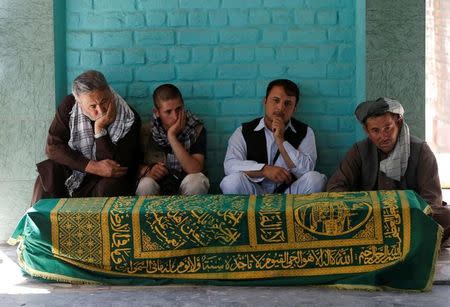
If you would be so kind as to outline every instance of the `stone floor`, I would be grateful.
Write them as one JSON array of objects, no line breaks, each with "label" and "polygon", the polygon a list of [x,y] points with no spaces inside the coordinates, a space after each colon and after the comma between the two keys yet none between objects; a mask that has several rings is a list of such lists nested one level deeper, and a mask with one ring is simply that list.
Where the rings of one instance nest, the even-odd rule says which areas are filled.
[{"label": "stone floor", "polygon": [[229,287],[186,285],[148,286],[84,286],[59,283],[44,283],[22,275],[21,271],[17,264],[17,259],[15,247],[0,243],[0,306],[125,306],[256,306],[260,307],[267,306],[398,306],[450,306],[450,249],[445,249],[441,253],[438,263],[434,286],[430,292],[421,293],[341,290],[313,287]]}]

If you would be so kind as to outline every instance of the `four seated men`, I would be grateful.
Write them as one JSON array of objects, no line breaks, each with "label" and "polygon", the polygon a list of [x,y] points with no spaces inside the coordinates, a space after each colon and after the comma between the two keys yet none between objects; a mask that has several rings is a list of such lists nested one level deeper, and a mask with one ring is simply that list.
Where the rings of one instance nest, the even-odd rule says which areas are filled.
[{"label": "four seated men", "polygon": [[[32,204],[42,198],[82,197],[127,195],[167,195],[180,194],[184,195],[205,194],[209,192],[209,181],[203,172],[206,153],[206,129],[198,118],[185,109],[182,96],[177,87],[171,84],[164,84],[155,89],[153,96],[153,119],[141,128],[140,116],[109,86],[104,76],[100,72],[91,70],[81,74],[73,81],[72,94],[67,96],[60,105],[48,133],[46,152],[49,159],[37,164],[38,176],[35,183]],[[314,171],[317,156],[314,133],[310,127],[292,117],[298,106],[300,93],[297,85],[288,79],[277,79],[269,83],[263,103],[265,112],[264,116],[243,124],[230,137],[224,163],[225,176],[219,185],[224,194],[265,194],[269,193],[306,194],[325,191],[345,191],[411,189],[417,192],[432,208],[432,216],[444,229],[443,243],[450,238],[450,208],[443,203],[435,156],[426,143],[409,134],[409,129],[403,118],[404,109],[398,101],[386,98],[363,102],[356,108],[355,115],[363,126],[368,138],[353,145],[326,186],[326,176]],[[137,175],[137,189],[134,184]]]}]

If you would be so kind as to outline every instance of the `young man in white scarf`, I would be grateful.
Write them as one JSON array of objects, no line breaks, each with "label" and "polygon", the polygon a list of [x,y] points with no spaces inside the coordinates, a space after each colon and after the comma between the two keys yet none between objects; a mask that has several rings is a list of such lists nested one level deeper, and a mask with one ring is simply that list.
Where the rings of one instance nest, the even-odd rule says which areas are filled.
[{"label": "young man in white scarf", "polygon": [[415,191],[432,207],[432,218],[444,228],[443,245],[447,246],[450,235],[450,209],[442,199],[442,195],[436,159],[426,142],[410,135],[409,128],[403,119],[404,109],[398,101],[387,98],[378,98],[377,100],[364,102],[358,105],[355,111],[356,118],[362,124],[368,138],[357,143],[349,150],[336,171],[329,180],[327,184],[327,191],[331,192],[409,189]]},{"label": "young man in white scarf", "polygon": [[154,107],[152,120],[143,126],[141,134],[141,147],[143,159],[139,168],[139,177],[136,191],[136,195],[172,195],[176,194],[187,195],[207,194],[210,186],[208,179],[203,172],[206,153],[206,129],[198,118],[185,109],[184,103],[181,93],[177,87],[171,84],[164,84],[155,89],[153,96]]},{"label": "young man in white scarf", "polygon": [[46,152],[48,159],[37,164],[38,175],[35,185],[32,200],[32,204],[42,198],[83,197],[96,197],[126,195],[134,195],[134,182],[139,154],[139,140],[140,120],[139,116],[109,85],[101,72],[91,70],[83,73],[74,79],[72,86],[72,94],[65,97],[58,108],[47,137]]}]

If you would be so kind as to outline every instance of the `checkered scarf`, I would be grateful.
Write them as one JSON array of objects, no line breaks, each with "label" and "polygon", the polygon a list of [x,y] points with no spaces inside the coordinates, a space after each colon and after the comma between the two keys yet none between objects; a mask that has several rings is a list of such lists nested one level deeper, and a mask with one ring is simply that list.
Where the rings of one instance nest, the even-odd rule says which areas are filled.
[{"label": "checkered scarf", "polygon": [[[71,149],[81,152],[83,156],[91,160],[96,160],[96,145],[94,141],[94,133],[91,121],[83,112],[78,101],[74,105],[70,113],[69,125],[70,131],[70,138],[68,144]],[[127,134],[134,122],[134,114],[123,98],[116,93],[111,87],[110,89],[114,97],[114,102],[116,106],[116,117],[114,122],[110,124],[107,128],[111,141],[115,144]],[[71,176],[65,181],[65,185],[70,195],[80,186],[86,174],[87,173],[74,170]]]},{"label": "checkered scarf", "polygon": [[[182,172],[183,170],[179,162],[174,154],[168,141],[167,134],[161,123],[159,118],[153,113],[152,128],[152,136],[153,140],[156,144],[164,149],[167,153],[165,162],[168,169],[176,170]],[[189,151],[190,147],[196,140],[198,136],[196,130],[197,126],[202,124],[200,120],[194,115],[188,111],[186,113],[186,124],[184,130],[176,138],[183,144],[185,149]]]},{"label": "checkered scarf", "polygon": [[[408,125],[404,121],[394,149],[388,157],[380,162],[380,170],[386,174],[386,176],[399,182],[401,178],[405,173],[408,165],[408,161],[410,154],[410,134]],[[388,98],[384,98],[386,103],[390,106],[388,112],[398,114],[403,118],[404,111],[403,107],[397,100],[393,100]]]}]

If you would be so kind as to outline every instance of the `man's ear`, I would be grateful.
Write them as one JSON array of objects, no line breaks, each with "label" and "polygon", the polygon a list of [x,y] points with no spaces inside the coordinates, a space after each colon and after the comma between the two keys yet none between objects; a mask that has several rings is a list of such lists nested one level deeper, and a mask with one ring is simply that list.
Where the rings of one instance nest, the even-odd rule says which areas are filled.
[{"label": "man's ear", "polygon": [[397,123],[398,127],[401,127],[403,124],[403,116],[398,115],[400,116],[397,118]]},{"label": "man's ear", "polygon": [[154,106],[153,110],[152,110],[156,117],[160,117],[159,112],[159,110],[155,107]]}]

